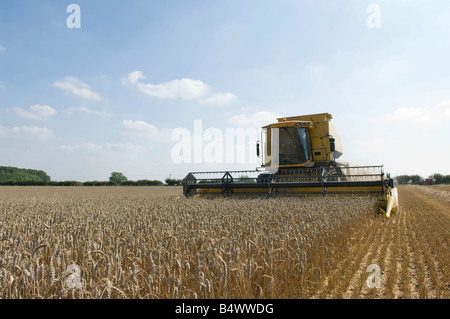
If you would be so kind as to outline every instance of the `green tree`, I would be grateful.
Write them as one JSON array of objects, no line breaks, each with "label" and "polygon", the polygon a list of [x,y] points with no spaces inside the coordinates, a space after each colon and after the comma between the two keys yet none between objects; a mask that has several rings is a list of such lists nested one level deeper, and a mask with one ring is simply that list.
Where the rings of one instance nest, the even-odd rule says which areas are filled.
[{"label": "green tree", "polygon": [[410,178],[412,182],[412,184],[417,184],[423,180],[423,178],[419,175],[411,175]]},{"label": "green tree", "polygon": [[50,181],[50,176],[45,172],[41,170],[27,169],[18,168],[14,167],[10,167],[0,166],[0,181],[5,182],[46,182]]},{"label": "green tree", "polygon": [[444,183],[444,179],[445,177],[444,175],[439,173],[435,173],[435,174],[429,176],[429,178],[433,178],[434,179],[436,184],[440,184]]},{"label": "green tree", "polygon": [[402,175],[396,176],[397,183],[400,184],[407,184],[410,182],[413,184],[417,184],[422,181],[423,178],[420,176],[416,174],[417,175]]},{"label": "green tree", "polygon": [[178,179],[167,178],[166,177],[165,182],[168,186],[178,186],[182,184],[182,180]]},{"label": "green tree", "polygon": [[448,184],[450,184],[450,175],[446,175],[445,177],[444,175],[443,182],[443,183]]},{"label": "green tree", "polygon": [[407,184],[411,179],[409,175],[399,175],[401,176],[396,176],[397,183],[400,184]]},{"label": "green tree", "polygon": [[117,185],[121,185],[127,182],[128,180],[126,176],[123,173],[119,172],[112,172],[110,177],[109,180],[111,182]]}]

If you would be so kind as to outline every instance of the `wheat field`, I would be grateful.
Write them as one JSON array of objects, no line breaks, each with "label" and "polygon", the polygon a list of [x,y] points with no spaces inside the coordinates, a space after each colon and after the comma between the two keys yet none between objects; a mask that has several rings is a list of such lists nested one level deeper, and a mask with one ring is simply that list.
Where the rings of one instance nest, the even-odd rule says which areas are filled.
[{"label": "wheat field", "polygon": [[[58,298],[97,299],[101,298],[152,299],[290,298],[448,298],[449,284],[448,264],[449,202],[412,187],[400,187],[400,213],[387,220],[377,212],[377,201],[371,198],[353,197],[245,199],[189,199],[182,197],[180,187],[1,187],[0,192],[0,297],[8,299],[33,298],[53,299]],[[367,267],[375,262],[382,270],[381,289],[367,288]]]}]

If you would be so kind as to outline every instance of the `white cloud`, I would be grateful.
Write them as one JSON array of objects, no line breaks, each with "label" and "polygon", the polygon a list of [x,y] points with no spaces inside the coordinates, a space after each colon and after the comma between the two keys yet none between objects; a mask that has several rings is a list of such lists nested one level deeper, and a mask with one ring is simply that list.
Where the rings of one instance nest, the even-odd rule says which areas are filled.
[{"label": "white cloud", "polygon": [[197,100],[203,104],[226,105],[237,98],[233,93],[220,93],[209,95],[210,89],[209,85],[200,80],[196,80],[188,78],[177,79],[158,84],[144,83],[138,81],[145,78],[145,77],[141,71],[132,71],[126,79],[122,79],[122,83],[135,85],[141,92],[149,96],[165,99]]},{"label": "white cloud", "polygon": [[0,46],[0,52],[6,51],[6,48],[2,46]]},{"label": "white cloud", "polygon": [[122,83],[125,84],[135,84],[137,83],[139,79],[143,79],[145,78],[142,72],[140,71],[135,71],[130,73],[127,79],[122,80]]},{"label": "white cloud", "polygon": [[208,85],[199,80],[185,78],[183,79],[176,79],[171,81],[156,85],[150,84],[136,83],[140,91],[147,95],[156,97],[161,98],[172,98],[170,99],[180,98],[186,100],[195,99],[200,98],[204,96],[208,93],[209,89]]},{"label": "white cloud", "polygon": [[74,145],[64,145],[60,146],[60,149],[66,152],[71,152],[82,151],[92,153],[109,153],[109,154],[113,153],[120,154],[132,152],[133,153],[146,151],[146,149],[139,145],[128,143],[107,143],[103,144],[85,143]]},{"label": "white cloud", "polygon": [[421,122],[424,123],[433,123],[433,125],[440,124],[447,122],[450,124],[450,100],[444,100],[434,105],[425,105],[414,107],[400,107],[396,109],[392,112],[384,115],[383,118],[399,123],[416,124]]},{"label": "white cloud", "polygon": [[[371,118],[356,120],[344,124],[340,129],[347,138],[347,142],[344,141],[345,152],[344,156],[352,164],[375,165],[385,165],[385,171],[394,175],[409,174],[418,174],[424,176],[437,172],[448,174],[448,166],[445,162],[450,156],[450,149],[446,140],[446,132],[450,123],[450,101],[444,92],[425,92],[399,98],[391,112],[387,112]],[[423,165],[425,158],[428,165]],[[358,132],[356,138],[354,132]]]},{"label": "white cloud", "polygon": [[86,107],[72,107],[64,111],[67,113],[72,115],[73,111],[79,111],[91,114],[93,114],[101,116],[112,116],[112,114],[106,112],[102,112],[90,109]]},{"label": "white cloud", "polygon": [[49,129],[45,127],[32,127],[28,126],[16,127],[8,128],[10,127],[5,127],[0,125],[0,137],[8,138],[17,137],[30,139],[28,138],[35,138],[43,140],[48,139],[54,137],[53,132]]},{"label": "white cloud", "polygon": [[101,100],[102,98],[99,93],[92,91],[89,85],[82,82],[75,77],[68,76],[64,78],[64,81],[58,81],[54,82],[54,86],[63,90],[68,94],[70,93],[77,96],[87,99],[94,100]]},{"label": "white cloud", "polygon": [[227,105],[234,100],[237,99],[237,96],[233,94],[228,92],[229,93],[218,93],[204,99],[200,100],[200,103],[206,104],[221,105]]},{"label": "white cloud", "polygon": [[268,124],[276,122],[279,115],[272,112],[261,111],[263,112],[258,112],[247,116],[243,114],[232,116],[229,121],[234,125],[241,127],[249,127],[258,128]]},{"label": "white cloud", "polygon": [[123,120],[122,125],[122,130],[123,134],[128,135],[149,138],[154,138],[159,136],[159,130],[154,126],[144,121]]},{"label": "white cloud", "polygon": [[45,119],[54,115],[58,112],[53,108],[47,105],[41,105],[37,104],[32,106],[27,110],[25,110],[21,108],[15,108],[11,109],[13,110],[20,116],[30,119],[36,120],[40,120]]}]

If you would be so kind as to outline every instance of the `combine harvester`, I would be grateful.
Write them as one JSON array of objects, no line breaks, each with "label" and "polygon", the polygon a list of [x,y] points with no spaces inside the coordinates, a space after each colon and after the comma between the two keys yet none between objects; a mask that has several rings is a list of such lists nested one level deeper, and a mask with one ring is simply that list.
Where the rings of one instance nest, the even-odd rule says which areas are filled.
[{"label": "combine harvester", "polygon": [[[387,217],[398,211],[398,195],[392,178],[384,173],[383,166],[353,166],[335,161],[343,154],[340,140],[331,121],[333,115],[326,113],[282,118],[277,118],[278,122],[262,127],[263,163],[257,170],[237,171],[191,172],[183,180],[183,192],[186,197],[207,197],[211,196],[236,197],[306,196],[372,196],[378,198],[381,212]],[[260,142],[257,142],[257,156],[261,157]]]}]

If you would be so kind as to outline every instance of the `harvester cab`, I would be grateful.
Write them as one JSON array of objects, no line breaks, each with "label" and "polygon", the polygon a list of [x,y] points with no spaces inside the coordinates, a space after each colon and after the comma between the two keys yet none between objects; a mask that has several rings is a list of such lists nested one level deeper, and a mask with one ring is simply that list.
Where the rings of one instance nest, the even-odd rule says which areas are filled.
[{"label": "harvester cab", "polygon": [[257,155],[262,158],[262,165],[255,170],[241,171],[191,172],[183,180],[183,194],[188,197],[194,196],[255,197],[280,196],[373,196],[378,198],[380,203],[380,209],[387,217],[398,210],[398,195],[392,178],[384,173],[383,166],[350,166],[346,163],[337,162],[339,158],[344,152],[338,135],[331,121],[333,115],[326,113],[280,118],[276,122],[262,127],[262,140],[257,145]]}]

